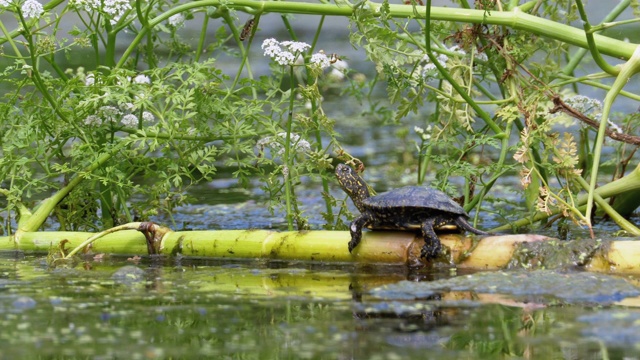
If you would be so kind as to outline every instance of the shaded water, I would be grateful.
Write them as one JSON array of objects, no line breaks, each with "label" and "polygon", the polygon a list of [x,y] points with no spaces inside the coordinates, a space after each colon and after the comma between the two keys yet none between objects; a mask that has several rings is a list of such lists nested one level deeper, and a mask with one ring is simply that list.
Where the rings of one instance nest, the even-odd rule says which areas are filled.
[{"label": "shaded water", "polygon": [[[72,268],[49,269],[43,258],[4,253],[0,258],[0,359],[34,358],[149,359],[159,358],[274,359],[376,359],[431,358],[445,359],[510,357],[575,359],[640,358],[640,310],[614,304],[620,300],[640,296],[640,288],[621,278],[581,273],[564,274],[541,271],[532,273],[492,273],[528,287],[525,292],[499,287],[501,282],[484,274],[469,275],[441,270],[410,272],[403,268],[330,267],[300,263],[206,262],[179,260],[145,260],[139,264],[122,258],[89,260]],[[567,286],[562,296],[551,296],[545,287],[560,280]],[[469,284],[478,284],[483,292],[470,291]],[[489,283],[498,284],[497,290],[482,288]]]}]

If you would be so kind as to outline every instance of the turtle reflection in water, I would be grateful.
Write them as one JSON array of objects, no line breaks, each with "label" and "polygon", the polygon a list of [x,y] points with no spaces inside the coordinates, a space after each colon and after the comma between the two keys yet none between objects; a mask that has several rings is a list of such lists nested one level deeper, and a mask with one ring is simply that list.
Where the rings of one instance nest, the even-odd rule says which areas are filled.
[{"label": "turtle reflection in water", "polygon": [[350,225],[351,240],[348,245],[350,253],[361,241],[363,227],[374,229],[396,229],[400,230],[417,229],[421,230],[425,243],[421,251],[421,256],[428,260],[436,259],[442,251],[442,246],[433,228],[445,225],[456,225],[460,228],[479,235],[491,235],[486,232],[474,228],[467,220],[469,216],[462,207],[442,192],[431,188],[418,186],[407,186],[371,197],[365,182],[352,168],[344,164],[338,164],[335,173],[341,187],[348,195],[361,213]]}]

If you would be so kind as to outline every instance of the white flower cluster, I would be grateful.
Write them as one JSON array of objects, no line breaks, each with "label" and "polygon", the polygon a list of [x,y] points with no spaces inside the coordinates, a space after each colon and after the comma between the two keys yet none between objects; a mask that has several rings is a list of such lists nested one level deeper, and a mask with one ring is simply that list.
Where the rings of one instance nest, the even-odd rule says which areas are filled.
[{"label": "white flower cluster", "polygon": [[169,17],[167,21],[169,25],[177,29],[183,26],[185,21],[185,17],[183,14],[179,13]]},{"label": "white flower cluster", "polygon": [[[590,98],[586,96],[582,95],[576,95],[567,99],[565,102],[567,104],[576,110],[584,114],[589,116],[598,121],[600,121],[602,117],[602,102],[596,99]],[[618,125],[611,121],[611,119],[607,119],[607,123],[608,123],[612,131],[619,133],[623,133],[622,128]]]},{"label": "white flower cluster", "polygon": [[10,2],[7,0],[0,0],[0,7],[6,8],[6,7],[10,6]]},{"label": "white flower cluster", "polygon": [[317,53],[312,55],[310,59],[310,63],[314,64],[319,67],[323,69],[329,67],[330,65],[330,60],[328,56],[326,54],[322,53]]},{"label": "white flower cluster", "polygon": [[134,83],[139,84],[151,84],[151,80],[148,76],[141,74],[139,75],[137,75],[133,80]]},{"label": "white flower cluster", "polygon": [[298,55],[310,47],[307,43],[289,41],[279,42],[272,38],[270,38],[263,41],[262,47],[265,56],[269,56],[281,65],[293,65]]},{"label": "white flower cluster", "polygon": [[26,0],[21,7],[21,11],[24,17],[28,19],[29,18],[33,18],[38,19],[44,12],[43,5],[36,0]]},{"label": "white flower cluster", "polygon": [[432,127],[431,125],[428,125],[426,129],[416,126],[414,127],[414,131],[419,135],[423,141],[427,141],[427,140],[431,139],[431,135]]},{"label": "white flower cluster", "polygon": [[[119,120],[122,125],[129,127],[137,127],[139,123],[138,116],[130,112],[134,110],[134,104],[128,103],[123,105],[124,111],[113,106],[103,106],[99,108],[97,114],[87,116],[84,120],[85,125],[92,126],[98,126],[110,123],[115,123]],[[150,123],[155,120],[155,116],[151,112],[145,111],[142,114],[143,121],[146,123]]]},{"label": "white flower cluster", "polygon": [[[300,58],[300,54],[310,49],[311,45],[303,42],[289,41],[284,41],[280,42],[272,38],[264,40],[262,47],[264,51],[264,55],[273,59],[281,65],[294,65],[296,60]],[[321,52],[312,55],[310,61],[311,64],[320,68],[323,69],[331,65],[331,59],[325,54]]]},{"label": "white flower cluster", "polygon": [[70,4],[78,8],[81,8],[88,12],[93,11],[100,11],[108,15],[109,15],[111,24],[117,23],[126,11],[133,9],[129,0],[70,0]]},{"label": "white flower cluster", "polygon": [[[278,138],[285,139],[286,137],[286,132],[278,133],[276,137],[269,136],[259,140],[256,145],[261,149],[268,147],[272,149],[276,154],[280,156],[284,154],[285,150],[284,146],[278,141]],[[300,135],[291,132],[290,137],[291,141],[294,146],[294,150],[300,153],[306,153],[311,152],[311,145],[307,140],[301,139]]]},{"label": "white flower cluster", "polygon": [[565,103],[573,108],[578,111],[585,114],[591,114],[598,117],[598,119],[601,114],[602,108],[602,104],[599,100],[590,98],[586,96],[582,95],[576,95],[566,99]]}]

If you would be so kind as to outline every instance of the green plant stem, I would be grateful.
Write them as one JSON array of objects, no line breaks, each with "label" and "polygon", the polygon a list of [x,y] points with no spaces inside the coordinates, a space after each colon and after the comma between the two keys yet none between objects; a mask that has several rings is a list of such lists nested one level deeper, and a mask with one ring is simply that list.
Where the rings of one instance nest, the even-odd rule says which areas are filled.
[{"label": "green plant stem", "polygon": [[[444,67],[439,62],[434,54],[431,50],[430,37],[431,20],[427,20],[425,26],[425,45],[426,53],[432,63],[438,70],[441,76],[446,79],[461,97],[465,100],[493,131],[498,139],[503,139],[506,135],[503,131],[493,120],[488,113],[481,108],[467,93],[464,88],[460,86]],[[428,0],[426,8],[427,10],[426,15],[427,19],[431,19],[431,1]]]},{"label": "green plant stem", "polygon": [[[504,25],[517,30],[523,30],[532,34],[549,38],[573,45],[585,48],[589,47],[583,30],[528,14],[517,8],[510,11],[492,11],[490,16],[484,10],[438,7],[430,7],[430,21],[447,21],[493,25]],[[142,28],[126,50],[116,66],[121,67],[136,48],[149,30],[170,17],[178,13],[193,9],[224,5],[230,8],[246,11],[250,10],[264,12],[307,14],[351,17],[357,9],[342,5],[322,4],[292,2],[239,0],[229,3],[224,0],[200,0],[176,6],[154,18],[149,20],[149,28]],[[596,49],[602,54],[625,59],[631,58],[636,45],[597,34],[593,34],[593,38]],[[426,18],[426,10],[422,8],[416,8],[404,5],[389,4],[390,17],[407,18],[411,17]],[[381,4],[374,2],[367,2],[371,10],[378,16]],[[0,38],[0,45],[7,40]]]},{"label": "green plant stem", "polygon": [[285,190],[286,214],[287,222],[289,231],[293,231],[293,220],[294,216],[293,211],[293,194],[291,177],[292,179],[293,166],[291,150],[291,137],[293,118],[293,109],[295,97],[294,70],[293,64],[291,65],[289,74],[290,78],[290,95],[288,115],[286,127],[286,134],[283,160],[285,169],[283,170]]},{"label": "green plant stem", "polygon": [[16,233],[36,231],[39,229],[58,203],[86,178],[84,174],[91,173],[103,165],[129,143],[126,141],[122,141],[107,152],[101,155],[90,165],[70,180],[68,184],[59,190],[52,196],[41,201],[31,216],[24,220],[21,218],[18,225],[18,229]]},{"label": "green plant stem", "polygon": [[[245,65],[247,66],[248,77],[252,80],[253,76],[248,58],[250,46],[253,39],[253,34],[258,26],[260,15],[256,15],[255,20],[255,24],[250,38],[249,39],[249,44],[247,48],[244,47],[242,40],[240,40],[240,34],[229,12],[224,12],[222,16],[223,18],[230,28],[242,55],[242,59],[233,83],[224,99],[226,100],[233,92],[241,77],[241,75]],[[253,99],[258,99],[257,91],[255,87],[251,87]]]},{"label": "green plant stem", "polygon": [[208,30],[209,17],[205,15],[203,21],[201,29],[195,56],[194,60],[196,63],[200,61],[201,56],[204,51],[204,45],[206,38],[207,28]]},{"label": "green plant stem", "polygon": [[[571,58],[569,62],[562,70],[562,74],[568,75],[572,74],[575,69],[589,50],[584,48],[582,48],[577,50],[575,54]],[[603,19],[602,24],[615,20],[624,10],[628,8],[630,4],[630,0],[623,0]],[[597,26],[592,28],[593,31]]]},{"label": "green plant stem", "polygon": [[[113,30],[113,29],[108,19],[104,19],[105,28],[107,32],[107,42],[105,46],[106,51],[105,52],[105,65],[110,68],[114,67],[116,63],[115,61],[117,32]],[[151,29],[144,27],[145,30],[149,30]],[[145,35],[148,31],[144,31]]]},{"label": "green plant stem", "polygon": [[[594,199],[600,208],[605,211],[606,214],[622,229],[626,231],[634,236],[640,236],[640,229],[627,220],[622,216],[607,202],[603,198],[603,197],[596,193],[593,194]],[[583,189],[587,190],[589,189],[589,185],[582,177],[578,176],[574,178],[580,185]]]},{"label": "green plant stem", "polygon": [[575,0],[576,5],[584,25],[583,24],[588,45],[589,50],[591,53],[593,58],[598,66],[604,71],[608,73],[613,75],[617,75],[618,69],[612,66],[606,62],[600,53],[595,43],[594,37],[591,28],[586,12],[583,5],[582,0]]},{"label": "green plant stem", "polygon": [[87,246],[91,244],[101,238],[105,236],[119,231],[128,230],[138,230],[141,224],[139,221],[134,223],[129,223],[115,227],[112,227],[106,230],[96,234],[90,237],[86,240],[76,247],[65,256],[64,259],[69,259]]},{"label": "green plant stem", "polygon": [[[574,83],[578,82],[583,84],[602,89],[609,91],[612,86],[593,80],[601,77],[595,77],[591,75],[584,76],[576,78],[571,76],[564,75],[560,75],[559,78],[567,80],[560,82],[555,82],[551,85],[554,87],[561,87],[565,85]],[[633,100],[640,101],[640,95],[635,94],[624,90],[619,91],[619,96],[624,96],[628,98]],[[608,73],[605,77],[609,77]]]},{"label": "green plant stem", "polygon": [[5,26],[3,21],[0,21],[0,28],[5,36],[5,38],[10,44],[13,50],[17,57],[21,60],[23,64],[27,64],[19,49],[15,43],[13,39],[9,34],[8,31]]},{"label": "green plant stem", "polygon": [[596,139],[593,157],[593,162],[591,170],[591,177],[589,185],[587,205],[585,216],[589,220],[593,209],[593,201],[597,182],[597,178],[604,138],[609,116],[613,102],[618,94],[631,78],[634,75],[640,71],[640,46],[638,46],[635,51],[632,57],[622,66],[621,70],[611,88],[607,93],[604,100],[601,120]]},{"label": "green plant stem", "polygon": [[[619,179],[599,187],[595,190],[594,194],[596,194],[603,199],[606,199],[627,192],[640,190],[640,163],[638,166],[629,174]],[[559,209],[549,214],[539,212],[530,218],[526,218],[520,219],[503,226],[493,229],[496,231],[508,230],[512,227],[519,227],[528,225],[538,221],[545,220],[551,216],[559,214],[563,210]],[[584,195],[579,197],[578,196],[577,205],[579,210],[582,211],[586,208],[586,204],[588,200],[588,195]]]},{"label": "green plant stem", "polygon": [[[321,125],[318,119],[318,105],[316,100],[311,101],[311,116],[315,126],[316,150],[318,153],[322,153],[324,149],[322,138]],[[329,219],[333,219],[333,211],[332,202],[329,196],[330,191],[329,182],[326,177],[321,177],[321,181],[322,185],[325,203],[326,218]],[[321,16],[319,23],[312,42],[312,47],[309,51],[313,52],[319,39],[324,22],[326,16]],[[317,80],[317,78],[313,78],[310,70],[308,66],[305,66],[307,77],[307,85],[312,86]],[[308,58],[305,57],[305,64],[308,64]],[[326,221],[329,223],[329,220]]]}]

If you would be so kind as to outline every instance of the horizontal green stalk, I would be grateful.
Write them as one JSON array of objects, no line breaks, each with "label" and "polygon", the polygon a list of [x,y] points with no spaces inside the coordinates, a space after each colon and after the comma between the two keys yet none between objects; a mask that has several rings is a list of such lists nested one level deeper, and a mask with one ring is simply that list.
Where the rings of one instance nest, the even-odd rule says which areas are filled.
[{"label": "horizontal green stalk", "polygon": [[[493,11],[489,13],[482,10],[440,7],[431,7],[431,21],[449,21],[465,23],[476,23],[490,25],[502,25],[584,48],[588,48],[588,44],[583,30],[528,14],[517,8],[511,11]],[[136,37],[119,61],[117,66],[121,67],[150,29],[174,15],[192,9],[223,6],[236,10],[255,13],[286,13],[320,15],[339,16],[351,17],[357,9],[342,4],[338,5],[328,4],[314,4],[295,2],[237,0],[230,2],[223,0],[201,0],[178,6],[150,20],[147,27],[142,28]],[[594,38],[598,51],[603,54],[624,59],[630,58],[637,45],[596,34]],[[389,9],[389,16],[397,18],[407,18],[412,17],[425,18],[427,10],[423,7],[418,8],[408,5],[390,4]],[[364,6],[368,6],[375,14],[379,14],[380,3],[366,2]]]}]

